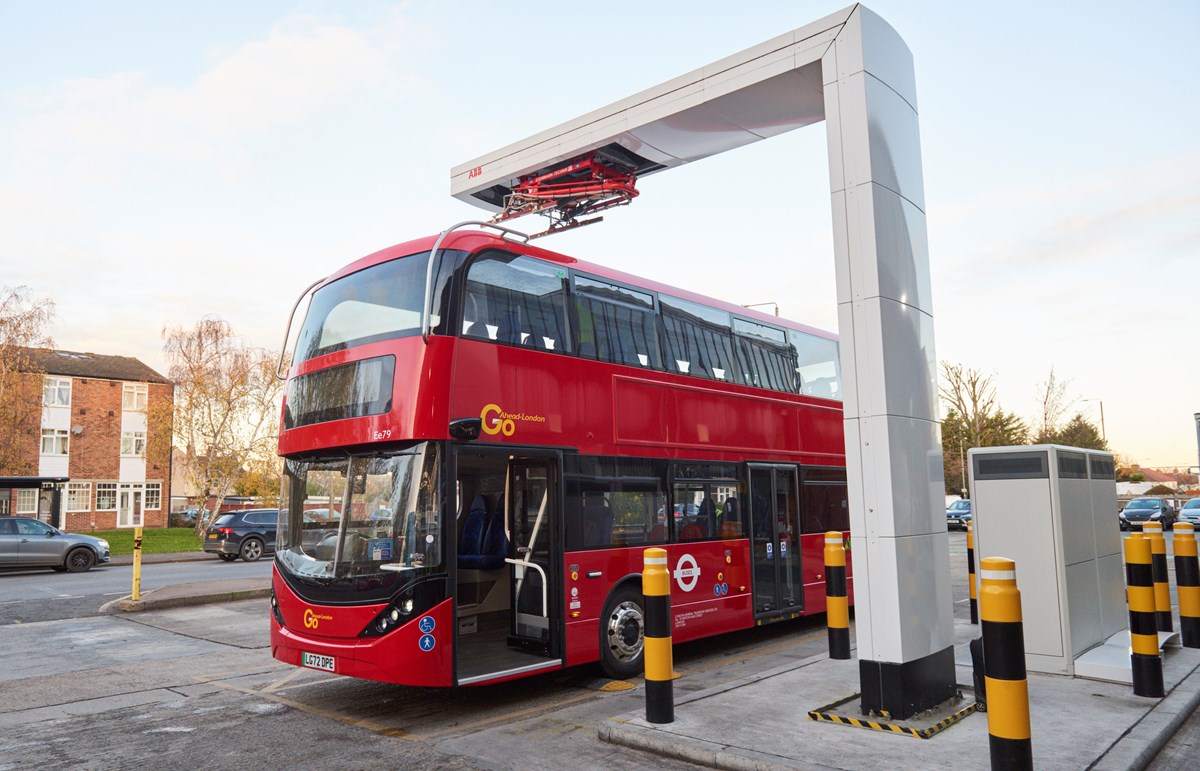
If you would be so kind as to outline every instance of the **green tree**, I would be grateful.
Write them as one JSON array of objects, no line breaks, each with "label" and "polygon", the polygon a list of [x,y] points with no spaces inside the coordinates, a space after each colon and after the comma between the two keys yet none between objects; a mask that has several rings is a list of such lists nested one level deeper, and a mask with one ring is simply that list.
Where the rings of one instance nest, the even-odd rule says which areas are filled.
[{"label": "green tree", "polygon": [[1093,424],[1084,418],[1081,413],[1077,413],[1065,426],[1051,435],[1045,442],[1077,447],[1100,450],[1109,450],[1107,444],[1102,437],[1099,429]]}]

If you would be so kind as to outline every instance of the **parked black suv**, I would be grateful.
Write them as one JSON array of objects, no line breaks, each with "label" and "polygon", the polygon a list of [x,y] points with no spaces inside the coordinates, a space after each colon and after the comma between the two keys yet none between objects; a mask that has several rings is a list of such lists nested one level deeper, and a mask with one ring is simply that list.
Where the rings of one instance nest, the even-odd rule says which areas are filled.
[{"label": "parked black suv", "polygon": [[223,561],[233,561],[239,557],[248,562],[257,560],[266,552],[274,552],[279,511],[275,509],[253,509],[222,514],[209,526],[204,543],[204,552],[215,553]]},{"label": "parked black suv", "polygon": [[1176,511],[1169,500],[1159,498],[1135,498],[1127,503],[1119,514],[1120,530],[1141,531],[1146,521],[1160,522],[1164,531],[1170,533],[1176,518]]}]

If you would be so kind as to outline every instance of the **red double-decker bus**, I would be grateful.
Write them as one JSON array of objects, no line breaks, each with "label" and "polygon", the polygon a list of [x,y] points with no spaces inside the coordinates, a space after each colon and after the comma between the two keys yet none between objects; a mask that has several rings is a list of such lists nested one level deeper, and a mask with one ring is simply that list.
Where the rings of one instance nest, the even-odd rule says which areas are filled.
[{"label": "red double-decker bus", "polygon": [[599,660],[610,676],[628,677],[641,671],[643,621],[640,574],[645,547],[665,546],[672,575],[673,638],[680,642],[824,610],[823,533],[848,528],[837,344],[830,334],[527,245],[507,229],[454,227],[440,235],[391,247],[352,263],[315,286],[296,343],[287,385],[279,445],[285,475],[273,579],[271,646],[277,660],[355,677],[420,686],[486,684]]}]

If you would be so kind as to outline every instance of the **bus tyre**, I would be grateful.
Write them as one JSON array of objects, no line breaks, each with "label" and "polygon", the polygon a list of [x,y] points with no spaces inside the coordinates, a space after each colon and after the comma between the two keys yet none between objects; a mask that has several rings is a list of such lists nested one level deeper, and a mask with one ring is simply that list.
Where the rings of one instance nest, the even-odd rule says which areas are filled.
[{"label": "bus tyre", "polygon": [[628,679],[641,673],[643,664],[644,624],[643,597],[638,584],[625,583],[611,594],[605,605],[600,631],[601,664],[605,673],[615,679]]}]

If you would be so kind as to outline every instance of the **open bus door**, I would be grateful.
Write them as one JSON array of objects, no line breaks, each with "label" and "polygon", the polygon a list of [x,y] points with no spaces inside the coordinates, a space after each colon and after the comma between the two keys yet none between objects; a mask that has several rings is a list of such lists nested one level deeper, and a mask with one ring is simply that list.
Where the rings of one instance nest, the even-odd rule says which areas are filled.
[{"label": "open bus door", "polygon": [[756,619],[774,618],[803,610],[803,590],[800,567],[797,470],[793,465],[750,464],[750,485],[754,610]]},{"label": "open bus door", "polygon": [[561,604],[556,587],[560,584],[556,566],[562,564],[558,533],[560,458],[556,455],[513,454],[512,450],[474,446],[460,448],[457,457],[458,484],[464,512],[459,517],[456,581],[457,647],[457,681],[460,685],[489,682],[539,670],[561,667]]},{"label": "open bus door", "polygon": [[551,588],[554,584],[550,572],[555,564],[552,533],[557,506],[555,500],[554,467],[546,461],[521,459],[509,462],[508,522],[513,554],[506,560],[511,570],[511,590],[512,625],[508,642],[511,647],[548,655],[551,650],[552,610],[559,604],[551,602]]}]

